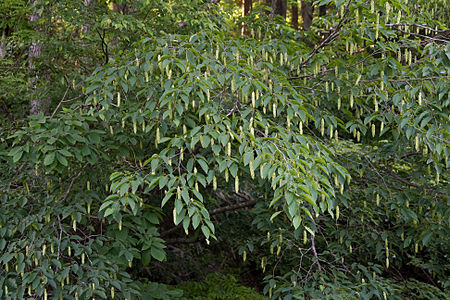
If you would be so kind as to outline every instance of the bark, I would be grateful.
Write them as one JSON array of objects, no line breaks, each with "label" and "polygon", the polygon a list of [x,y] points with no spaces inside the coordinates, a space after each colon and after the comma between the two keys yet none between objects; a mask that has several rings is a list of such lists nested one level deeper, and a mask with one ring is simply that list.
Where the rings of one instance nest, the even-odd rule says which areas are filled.
[{"label": "bark", "polygon": [[302,26],[303,30],[310,30],[311,24],[312,26],[313,14],[313,7],[311,3],[306,1],[301,1],[301,13],[303,21],[303,22]]},{"label": "bark", "polygon": [[[28,53],[28,65],[31,74],[35,72],[35,76],[31,84],[31,88],[34,92],[35,98],[37,94],[37,84],[39,80],[39,74],[34,65],[34,60],[41,55],[43,45],[40,43],[32,42],[29,48]],[[44,110],[44,101],[41,99],[32,98],[30,101],[30,114],[37,114]],[[29,18],[30,22],[34,22],[38,21],[41,17],[36,11],[35,13],[31,14]],[[39,31],[39,27],[35,29]],[[36,3],[40,0],[35,0]]]},{"label": "bark", "polygon": [[298,3],[296,0],[295,3],[293,3],[291,7],[292,19],[292,27],[296,30],[298,30]]},{"label": "bark", "polygon": [[[245,17],[251,14],[252,6],[252,0],[241,0],[241,16],[244,17]],[[246,35],[248,34],[248,30],[246,28],[246,24],[245,26],[244,21],[241,26],[241,35]]]},{"label": "bark", "polygon": [[128,6],[125,2],[125,4],[119,4],[113,3],[113,11],[116,12],[120,12],[124,14],[127,14],[128,12]]},{"label": "bark", "polygon": [[274,14],[282,16],[284,18],[286,18],[287,6],[287,0],[272,0],[271,3],[271,8],[272,14]]},{"label": "bark", "polygon": [[6,55],[6,31],[5,27],[2,31],[2,34],[0,44],[0,59],[3,59]]},{"label": "bark", "polygon": [[[85,34],[87,32],[89,25],[90,24],[83,24],[82,29],[82,34]],[[84,5],[86,8],[90,5],[91,1],[92,0],[84,0]]]}]

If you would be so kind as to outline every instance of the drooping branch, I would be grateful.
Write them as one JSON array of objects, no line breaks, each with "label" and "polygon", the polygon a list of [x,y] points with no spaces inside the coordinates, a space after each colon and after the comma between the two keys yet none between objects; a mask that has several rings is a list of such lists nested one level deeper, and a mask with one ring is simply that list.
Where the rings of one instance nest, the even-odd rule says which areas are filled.
[{"label": "drooping branch", "polygon": [[211,211],[209,215],[213,215],[221,213],[238,209],[252,206],[257,203],[257,200],[250,200],[248,201],[236,204],[218,208]]},{"label": "drooping branch", "polygon": [[[257,200],[252,199],[247,201],[222,207],[217,208],[209,212],[210,215],[214,215],[230,211],[236,210],[241,208],[250,207],[256,204]],[[161,237],[167,236],[172,233],[182,228],[180,225],[173,227],[162,233],[161,232]],[[246,198],[248,197],[243,197]]]}]

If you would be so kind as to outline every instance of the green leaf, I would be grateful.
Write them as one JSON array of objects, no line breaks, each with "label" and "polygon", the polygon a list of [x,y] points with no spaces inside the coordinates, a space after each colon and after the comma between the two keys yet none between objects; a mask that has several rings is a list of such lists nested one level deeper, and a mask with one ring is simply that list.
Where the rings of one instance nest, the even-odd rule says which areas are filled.
[{"label": "green leaf", "polygon": [[253,158],[253,151],[249,152],[246,152],[243,157],[243,161],[244,165],[248,165],[251,160],[253,160],[254,156]]},{"label": "green leaf", "polygon": [[151,248],[151,256],[161,262],[165,259],[166,256],[165,251],[157,248]]},{"label": "green leaf", "polygon": [[60,149],[59,151],[58,149],[58,152],[67,157],[71,157],[72,155],[70,152],[64,149]]},{"label": "green leaf", "polygon": [[148,250],[142,251],[141,257],[143,265],[145,266],[149,265],[149,264],[151,260],[151,251],[149,248]]},{"label": "green leaf", "polygon": [[161,203],[161,208],[163,207],[172,196],[173,194],[172,192],[168,192],[163,199]]},{"label": "green leaf", "polygon": [[207,174],[209,169],[208,166],[208,165],[204,160],[200,159],[199,158],[198,162],[203,170],[205,174]]},{"label": "green leaf", "polygon": [[19,161],[23,154],[23,151],[21,151],[17,152],[16,154],[14,154],[13,158],[13,162],[15,163]]},{"label": "green leaf", "polygon": [[59,154],[56,154],[57,159],[61,165],[66,166],[68,166],[68,162],[66,158],[63,156]]},{"label": "green leaf", "polygon": [[114,213],[115,211],[116,210],[112,207],[108,207],[105,212],[103,216],[104,217],[106,217]]},{"label": "green leaf", "polygon": [[[113,203],[115,202],[113,200],[109,200],[105,202],[100,206],[99,211],[101,211],[105,209],[105,208],[109,206]],[[117,198],[117,195],[113,195],[116,196]]]},{"label": "green leaf", "polygon": [[282,211],[278,211],[278,212],[273,213],[270,219],[270,222],[273,222],[274,218],[278,216],[281,212]]},{"label": "green leaf", "polygon": [[52,153],[47,154],[44,159],[44,165],[46,166],[50,165],[54,162],[55,156],[55,152],[50,152]]},{"label": "green leaf", "polygon": [[430,240],[433,235],[433,233],[432,232],[428,232],[422,239],[422,244],[425,246],[427,246]]},{"label": "green leaf", "polygon": [[197,213],[193,215],[192,220],[192,225],[194,229],[196,229],[200,223],[200,217]]},{"label": "green leaf", "polygon": [[294,228],[297,229],[300,225],[301,221],[301,217],[298,215],[296,215],[293,219],[292,223],[293,223]]},{"label": "green leaf", "polygon": [[208,239],[210,235],[210,231],[209,229],[206,225],[202,225],[201,228],[201,230],[204,236]]}]

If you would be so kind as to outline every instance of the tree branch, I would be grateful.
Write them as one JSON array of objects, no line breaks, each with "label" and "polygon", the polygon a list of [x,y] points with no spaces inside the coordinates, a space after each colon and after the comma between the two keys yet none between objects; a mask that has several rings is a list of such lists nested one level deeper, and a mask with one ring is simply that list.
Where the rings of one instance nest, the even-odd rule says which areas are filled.
[{"label": "tree branch", "polygon": [[86,163],[79,172],[72,180],[68,188],[65,193],[64,197],[63,197],[62,201],[65,201],[69,194],[73,186],[75,181],[80,177],[84,169],[88,164],[89,163]]}]

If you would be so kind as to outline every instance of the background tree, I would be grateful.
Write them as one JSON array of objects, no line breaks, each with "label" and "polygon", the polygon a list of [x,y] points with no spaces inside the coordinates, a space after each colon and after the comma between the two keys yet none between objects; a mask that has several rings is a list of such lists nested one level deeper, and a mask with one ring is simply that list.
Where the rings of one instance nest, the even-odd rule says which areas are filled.
[{"label": "background tree", "polygon": [[[241,12],[243,19],[251,14],[252,6],[252,0],[241,0]],[[243,35],[248,34],[247,30],[246,30],[244,22],[242,24],[241,34]]]},{"label": "background tree", "polygon": [[298,1],[294,1],[291,5],[292,24],[292,27],[297,30],[298,28],[298,17],[299,19],[298,8],[299,8]]}]

